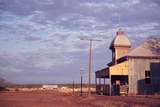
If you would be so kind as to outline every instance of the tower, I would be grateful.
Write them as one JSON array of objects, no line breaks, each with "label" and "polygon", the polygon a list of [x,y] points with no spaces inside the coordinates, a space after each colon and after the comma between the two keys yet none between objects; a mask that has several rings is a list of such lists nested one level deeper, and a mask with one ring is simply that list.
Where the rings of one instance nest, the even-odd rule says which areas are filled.
[{"label": "tower", "polygon": [[110,45],[110,48],[112,52],[112,61],[115,65],[117,63],[117,59],[118,59],[123,56],[126,55],[131,47],[131,43],[128,38],[125,34],[124,31],[119,30],[118,32],[117,30],[116,36],[113,40]]}]

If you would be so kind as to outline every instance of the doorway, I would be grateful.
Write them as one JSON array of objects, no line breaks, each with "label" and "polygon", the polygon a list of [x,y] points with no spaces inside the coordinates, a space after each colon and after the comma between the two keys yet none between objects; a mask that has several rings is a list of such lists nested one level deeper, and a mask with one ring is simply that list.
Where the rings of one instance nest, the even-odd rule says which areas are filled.
[{"label": "doorway", "polygon": [[125,94],[127,94],[128,90],[127,91],[128,83],[128,76],[119,76],[115,75],[117,76],[111,76],[112,91],[112,95],[114,95],[118,96],[124,93]]}]

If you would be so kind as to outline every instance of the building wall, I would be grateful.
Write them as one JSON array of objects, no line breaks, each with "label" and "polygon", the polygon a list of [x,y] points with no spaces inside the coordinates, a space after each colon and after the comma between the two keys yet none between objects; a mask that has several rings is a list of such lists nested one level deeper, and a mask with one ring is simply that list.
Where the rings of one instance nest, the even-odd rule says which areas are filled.
[{"label": "building wall", "polygon": [[43,85],[42,88],[45,89],[57,89],[58,87],[58,85]]},{"label": "building wall", "polygon": [[151,81],[151,84],[149,85],[145,84],[145,71],[147,70],[151,70],[151,63],[160,63],[160,59],[151,59],[135,58],[129,58],[129,66],[128,64],[129,68],[129,94],[145,94],[154,93],[154,89],[156,86],[152,84],[155,84],[155,82],[160,81],[160,78],[154,79],[155,77],[156,76],[152,75],[153,72],[157,72],[157,74],[155,74],[160,76],[160,72],[154,71],[158,69],[153,70],[155,69],[152,69],[151,74],[152,78],[155,81]]},{"label": "building wall", "polygon": [[128,75],[128,61],[125,61],[119,64],[114,65],[110,67],[109,66],[110,75]]},{"label": "building wall", "polygon": [[115,58],[116,60],[120,58],[126,54],[128,53],[129,49],[128,47],[115,47]]}]

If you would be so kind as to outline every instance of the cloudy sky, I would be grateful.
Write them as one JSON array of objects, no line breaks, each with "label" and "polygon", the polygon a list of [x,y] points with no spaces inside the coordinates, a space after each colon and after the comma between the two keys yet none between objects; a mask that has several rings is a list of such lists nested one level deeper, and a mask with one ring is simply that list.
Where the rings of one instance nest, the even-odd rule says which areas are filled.
[{"label": "cloudy sky", "polygon": [[[83,37],[90,37],[103,40],[100,42],[94,42],[93,49],[93,72],[106,66],[106,65],[111,59],[111,53],[108,48],[111,41],[115,36],[115,34],[119,27],[118,26],[120,25],[130,39],[132,43],[133,47],[140,43],[149,36],[157,36],[160,32],[160,0],[0,0],[0,76],[12,82],[17,83],[69,83],[73,81],[79,82],[79,72],[80,68],[84,68],[84,75],[87,79],[88,61],[88,49],[89,43],[86,41],[82,41],[78,38]],[[92,78],[94,81],[94,72]]]}]

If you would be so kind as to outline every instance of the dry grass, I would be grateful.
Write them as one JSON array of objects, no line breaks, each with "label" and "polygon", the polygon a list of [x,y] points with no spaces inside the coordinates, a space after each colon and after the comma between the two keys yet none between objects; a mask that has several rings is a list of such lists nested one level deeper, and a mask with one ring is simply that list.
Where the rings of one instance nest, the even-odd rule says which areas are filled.
[{"label": "dry grass", "polygon": [[61,93],[54,91],[35,91],[33,92],[0,92],[0,107],[160,107],[160,96],[140,96],[124,97],[112,96],[114,97],[104,96],[93,96],[89,97],[85,96],[82,97],[75,95],[74,96],[70,94]]}]

